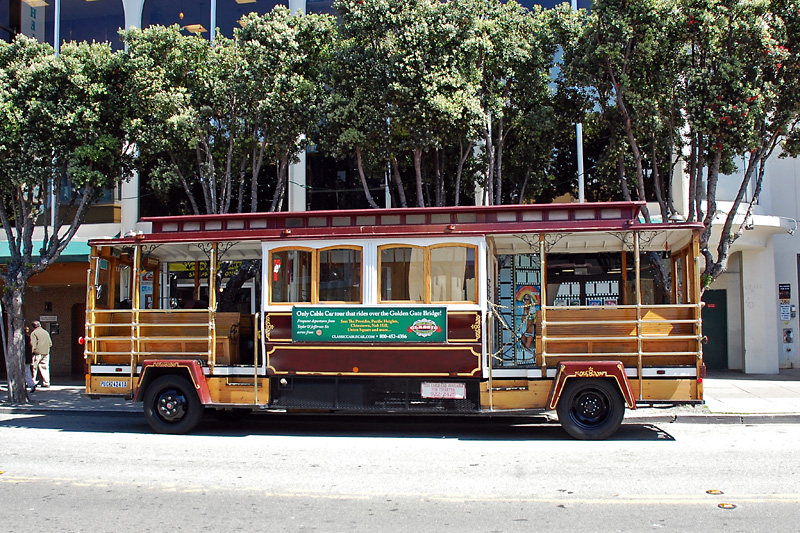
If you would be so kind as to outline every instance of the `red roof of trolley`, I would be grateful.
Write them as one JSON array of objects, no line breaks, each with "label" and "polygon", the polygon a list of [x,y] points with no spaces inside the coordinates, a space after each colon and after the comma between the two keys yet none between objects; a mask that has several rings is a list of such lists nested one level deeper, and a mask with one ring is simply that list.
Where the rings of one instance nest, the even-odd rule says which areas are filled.
[{"label": "red roof of trolley", "polygon": [[496,234],[611,231],[627,231],[633,229],[654,229],[700,228],[702,224],[642,224],[637,220],[645,202],[603,202],[605,203],[526,204],[491,206],[477,206],[343,210],[148,217],[142,220],[152,224],[152,232],[111,239],[93,240],[89,244],[97,245],[213,241],[242,241],[271,240],[285,238],[294,240],[354,237],[397,237],[450,235],[471,236]]}]

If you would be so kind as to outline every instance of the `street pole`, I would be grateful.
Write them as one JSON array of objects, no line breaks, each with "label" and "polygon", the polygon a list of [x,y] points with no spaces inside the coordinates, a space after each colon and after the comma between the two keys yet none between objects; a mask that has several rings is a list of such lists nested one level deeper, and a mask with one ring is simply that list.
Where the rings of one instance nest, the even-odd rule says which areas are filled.
[{"label": "street pole", "polygon": [[[582,123],[576,123],[576,130],[577,156],[578,188],[578,199],[580,203],[585,203],[585,196],[584,192],[585,188],[584,173],[583,150],[583,132]],[[579,10],[577,0],[571,0],[571,8],[575,11]]]}]

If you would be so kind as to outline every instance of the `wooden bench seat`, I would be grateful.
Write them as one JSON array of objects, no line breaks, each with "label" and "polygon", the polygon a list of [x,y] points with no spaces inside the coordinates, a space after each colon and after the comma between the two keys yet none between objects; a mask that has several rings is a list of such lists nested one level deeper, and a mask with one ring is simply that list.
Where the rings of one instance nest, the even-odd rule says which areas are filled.
[{"label": "wooden bench seat", "polygon": [[546,310],[546,322],[542,328],[541,313],[537,314],[537,353],[546,353],[548,365],[563,359],[590,358],[594,355],[607,355],[622,360],[626,364],[635,364],[641,348],[643,364],[661,365],[666,364],[693,364],[699,347],[693,314],[696,310],[690,307],[642,309],[641,338],[637,326],[637,309],[629,307],[612,308],[600,307],[596,309],[578,309],[570,308]]},{"label": "wooden bench seat", "polygon": [[[148,358],[177,358],[194,357],[207,360],[209,347],[208,338],[210,333],[208,325],[208,312],[177,310],[168,312],[158,311],[139,311],[138,316],[138,346],[132,342],[132,312],[95,312],[95,323],[102,324],[95,327],[97,361],[110,364],[130,364],[132,347],[136,346],[136,364]],[[220,365],[238,364],[239,352],[238,331],[241,313],[216,313],[215,318],[216,342],[215,364]]]}]

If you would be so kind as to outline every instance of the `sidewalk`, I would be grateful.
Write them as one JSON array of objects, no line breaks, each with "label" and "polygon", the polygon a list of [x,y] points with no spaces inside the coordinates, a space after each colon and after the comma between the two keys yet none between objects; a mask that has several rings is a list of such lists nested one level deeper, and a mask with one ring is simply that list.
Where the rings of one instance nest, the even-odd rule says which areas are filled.
[{"label": "sidewalk", "polygon": [[[746,375],[736,371],[712,371],[704,381],[705,406],[684,406],[669,408],[642,408],[626,412],[626,419],[641,421],[665,421],[714,422],[724,420],[743,423],[800,423],[800,369],[787,369],[776,375]],[[90,412],[123,412],[142,413],[142,406],[120,398],[101,398],[93,400],[84,395],[84,383],[74,381],[55,383],[48,389],[38,389],[30,395],[33,403],[26,406],[11,406],[7,404],[7,383],[3,380],[0,384],[0,412],[39,412],[43,411]]]}]

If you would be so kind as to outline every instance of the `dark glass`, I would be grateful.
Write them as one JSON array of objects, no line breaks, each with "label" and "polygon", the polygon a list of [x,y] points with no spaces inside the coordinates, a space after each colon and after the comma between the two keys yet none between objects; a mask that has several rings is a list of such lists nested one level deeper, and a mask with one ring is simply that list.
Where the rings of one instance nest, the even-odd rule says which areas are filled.
[{"label": "dark glass", "polygon": [[307,13],[323,14],[336,15],[336,12],[333,6],[334,3],[333,0],[306,0],[306,7]]},{"label": "dark glass", "polygon": [[60,37],[62,41],[109,42],[114,50],[123,50],[123,44],[119,37],[118,32],[120,28],[124,28],[125,22],[123,6],[121,0],[62,0],[61,7],[61,16]]},{"label": "dark glass", "polygon": [[210,5],[209,0],[146,0],[142,13],[142,29],[155,25],[170,26],[177,23],[187,33],[198,33],[208,39],[210,35]]},{"label": "dark glass", "polygon": [[362,268],[361,251],[353,249],[331,249],[319,251],[319,302],[361,302],[361,274]]},{"label": "dark glass", "polygon": [[277,5],[288,5],[287,1],[263,0],[253,0],[249,1],[239,0],[217,0],[217,27],[222,35],[231,38],[235,29],[240,27],[239,20],[246,15],[253,12],[260,14],[264,14],[269,12]]}]

